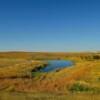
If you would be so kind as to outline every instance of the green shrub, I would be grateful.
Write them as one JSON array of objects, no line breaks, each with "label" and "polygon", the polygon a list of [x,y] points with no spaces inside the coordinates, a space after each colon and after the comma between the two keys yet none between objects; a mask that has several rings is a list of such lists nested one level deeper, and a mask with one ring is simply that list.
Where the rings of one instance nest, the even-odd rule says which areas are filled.
[{"label": "green shrub", "polygon": [[34,77],[41,76],[45,74],[41,72],[40,72],[33,72],[30,74]]},{"label": "green shrub", "polygon": [[95,89],[93,87],[89,87],[88,85],[77,83],[76,83],[72,85],[69,90],[72,92],[94,92]]}]

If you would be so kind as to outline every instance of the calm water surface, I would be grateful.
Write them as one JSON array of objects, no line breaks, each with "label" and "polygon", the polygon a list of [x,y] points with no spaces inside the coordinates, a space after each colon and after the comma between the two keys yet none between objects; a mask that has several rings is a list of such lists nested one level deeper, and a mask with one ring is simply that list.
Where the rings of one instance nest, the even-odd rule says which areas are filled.
[{"label": "calm water surface", "polygon": [[48,65],[44,68],[39,71],[42,72],[46,72],[55,71],[55,70],[63,68],[72,66],[73,64],[73,62],[72,61],[60,60],[49,60],[48,63]]}]

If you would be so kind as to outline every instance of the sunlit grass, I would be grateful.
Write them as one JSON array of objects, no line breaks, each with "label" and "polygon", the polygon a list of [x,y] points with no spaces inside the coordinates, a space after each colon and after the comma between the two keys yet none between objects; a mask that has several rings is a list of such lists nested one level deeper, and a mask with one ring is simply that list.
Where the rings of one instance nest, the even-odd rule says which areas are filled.
[{"label": "sunlit grass", "polygon": [[[75,53],[68,53],[70,54],[64,53],[20,53],[18,54],[14,53],[10,55],[8,53],[6,54],[2,54],[0,61],[0,91],[2,91],[0,94],[4,94],[2,95],[0,95],[0,100],[11,100],[11,98],[15,98],[15,100],[33,100],[33,98],[37,99],[38,100],[48,100],[66,100],[67,97],[68,99],[69,100],[91,100],[90,98],[94,98],[93,100],[99,100],[100,88],[100,64],[99,55],[92,53],[93,54],[85,53]],[[46,73],[42,72],[38,72],[38,69],[45,67],[45,65],[48,63],[44,62],[42,62],[46,59],[56,59],[71,60],[75,62],[75,64],[71,67],[64,68],[58,71],[48,72]],[[8,96],[8,98],[4,98],[4,95]],[[34,60],[36,59],[40,59],[43,61]],[[12,95],[12,91],[13,92],[15,93],[13,97]],[[87,97],[87,98],[85,97],[86,95]],[[7,54],[7,58],[6,56]]]}]

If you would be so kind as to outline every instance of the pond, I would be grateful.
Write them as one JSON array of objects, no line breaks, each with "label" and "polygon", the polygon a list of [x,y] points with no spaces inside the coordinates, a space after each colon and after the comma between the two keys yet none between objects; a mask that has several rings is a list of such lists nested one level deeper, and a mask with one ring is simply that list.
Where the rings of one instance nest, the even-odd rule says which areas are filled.
[{"label": "pond", "polygon": [[48,72],[58,70],[63,68],[72,66],[73,64],[73,62],[72,61],[62,60],[51,60],[47,61],[48,63],[48,65],[44,68],[40,69],[40,72]]}]

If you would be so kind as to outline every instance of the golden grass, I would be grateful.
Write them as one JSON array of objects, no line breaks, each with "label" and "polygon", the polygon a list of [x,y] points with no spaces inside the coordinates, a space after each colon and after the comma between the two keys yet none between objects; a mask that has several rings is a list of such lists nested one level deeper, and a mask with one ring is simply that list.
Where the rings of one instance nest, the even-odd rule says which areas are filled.
[{"label": "golden grass", "polygon": [[[80,84],[84,85],[84,83],[91,86],[91,88],[100,88],[99,84],[100,84],[98,77],[99,70],[98,72],[94,71],[97,70],[94,68],[98,68],[100,64],[99,61],[94,61],[94,63],[93,61],[91,65],[90,62],[84,62],[84,64],[82,64],[82,62],[75,64],[77,65],[72,67],[66,68],[65,68],[57,72],[54,72],[46,73],[40,76],[35,78],[36,77],[32,78],[24,78],[26,79],[20,78],[22,75],[20,77],[12,79],[13,78],[3,79],[3,77],[0,81],[0,85],[1,87],[5,87],[8,88],[8,90],[11,90],[25,92],[33,92],[37,91],[44,92],[48,91],[49,92],[54,92],[54,91],[58,93],[66,93],[64,92],[68,93],[70,88],[75,84],[78,83],[82,83]],[[18,73],[18,75],[20,75],[19,73],[22,73],[24,69],[25,71],[24,70],[25,74],[29,69],[29,72],[31,68],[34,68],[32,67],[27,68],[24,66],[22,67],[17,67],[17,71],[16,68],[16,67],[10,70],[6,69],[8,70],[7,75],[8,76],[4,76],[6,77],[10,77],[17,74],[14,73]],[[13,87],[11,88],[9,89],[9,87]],[[5,71],[4,75],[6,73]],[[20,68],[20,72],[19,70]],[[97,80],[98,78],[98,82]],[[2,74],[2,71],[1,72]],[[4,77],[3,75],[2,76]]]},{"label": "golden grass", "polygon": [[[6,67],[0,67],[0,78],[5,78],[16,77],[20,77],[23,76],[21,77],[27,76],[31,74],[30,71],[45,64],[45,62],[37,61],[23,61],[25,62],[21,61],[23,62],[19,62],[13,63],[12,61],[13,65],[12,64]],[[5,63],[4,64],[5,66]]]},{"label": "golden grass", "polygon": [[51,93],[33,93],[35,94],[31,93],[25,93],[11,92],[13,93],[5,92],[0,92],[0,100],[100,100],[100,95],[98,94],[84,94],[86,93],[82,94],[79,93],[75,94],[63,94],[63,95]]},{"label": "golden grass", "polygon": [[[0,89],[1,91],[12,92],[18,92],[37,93],[36,96],[40,96],[40,97],[41,98],[36,100],[41,100],[42,97],[39,94],[40,92],[45,93],[43,96],[44,100],[59,100],[61,99],[57,98],[57,95],[51,95],[46,99],[45,97],[49,95],[51,93],[58,94],[64,99],[61,100],[66,100],[67,97],[68,99],[69,100],[91,100],[90,98],[94,98],[93,100],[99,100],[100,88],[100,60],[95,58],[94,56],[98,54],[92,53],[24,53],[26,52],[22,53],[21,52],[19,53],[6,53],[0,54],[0,66],[1,64],[0,71]],[[39,74],[41,75],[32,77],[31,74],[32,74],[31,71],[36,68],[46,63],[44,62],[38,61],[36,60],[32,62],[33,59],[62,59],[66,60],[68,59],[74,61],[75,61],[75,65],[74,65],[71,67],[56,71],[47,73]],[[24,98],[24,95],[21,97]],[[34,97],[33,93],[32,96],[33,97]],[[49,93],[49,94],[45,94],[47,93]],[[87,96],[87,98],[84,97]],[[49,98],[51,97],[52,99]],[[27,99],[30,100],[32,99]]]}]

